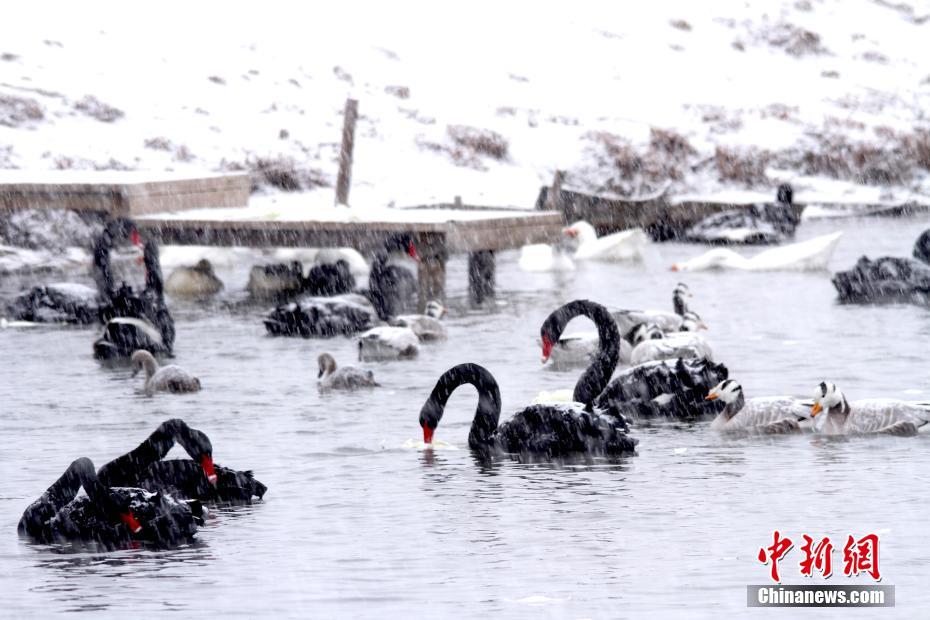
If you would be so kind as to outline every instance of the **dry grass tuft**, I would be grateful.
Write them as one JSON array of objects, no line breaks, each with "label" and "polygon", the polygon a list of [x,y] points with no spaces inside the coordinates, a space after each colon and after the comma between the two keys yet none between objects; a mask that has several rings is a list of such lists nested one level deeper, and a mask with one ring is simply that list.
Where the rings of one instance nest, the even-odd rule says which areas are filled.
[{"label": "dry grass tuft", "polygon": [[35,100],[30,98],[0,94],[0,125],[15,128],[34,121],[38,121],[44,119],[44,112],[42,106]]},{"label": "dry grass tuft", "polygon": [[504,160],[508,157],[509,143],[502,135],[490,130],[461,125],[449,125],[447,129],[447,134],[456,146],[473,154],[486,156],[496,160]]},{"label": "dry grass tuft", "polygon": [[88,95],[74,104],[74,109],[101,122],[111,123],[125,116],[124,112],[115,107],[101,101],[92,95]]},{"label": "dry grass tuft", "polygon": [[719,146],[715,148],[714,161],[720,180],[737,183],[750,187],[765,184],[767,180],[766,169],[771,159],[771,154],[766,151],[754,149],[740,149]]}]

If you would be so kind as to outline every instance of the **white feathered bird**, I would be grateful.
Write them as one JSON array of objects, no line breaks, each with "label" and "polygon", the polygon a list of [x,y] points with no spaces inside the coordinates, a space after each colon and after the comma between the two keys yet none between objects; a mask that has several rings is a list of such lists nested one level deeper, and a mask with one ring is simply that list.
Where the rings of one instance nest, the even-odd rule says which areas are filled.
[{"label": "white feathered bird", "polygon": [[815,428],[819,433],[832,435],[867,434],[885,434],[907,436],[913,436],[930,421],[930,409],[927,405],[892,399],[866,399],[855,401],[850,405],[843,393],[832,382],[821,382],[815,391],[813,407],[810,414],[814,417],[823,414],[822,418],[816,421]]},{"label": "white feathered bird", "polygon": [[724,248],[713,249],[699,256],[672,266],[672,271],[700,271],[714,269],[727,269],[747,271],[802,271],[825,270],[843,233],[838,232],[817,237],[806,241],[765,250],[751,257],[745,257],[730,249]]},{"label": "white feathered bird", "polygon": [[409,359],[417,356],[419,352],[419,339],[413,330],[408,327],[379,326],[362,333],[358,336],[359,356],[360,361],[378,361],[400,359]]},{"label": "white feathered bird", "polygon": [[802,423],[811,420],[808,407],[799,401],[787,396],[759,397],[746,400],[741,386],[737,381],[727,379],[710,390],[705,400],[720,400],[725,403],[725,407],[711,423],[711,429],[722,432],[748,432],[777,433],[796,432],[801,430]]},{"label": "white feathered bird", "polygon": [[563,230],[564,234],[576,244],[574,255],[575,260],[622,261],[638,260],[642,259],[642,251],[650,241],[643,230],[636,228],[598,237],[596,230],[590,223],[582,220],[574,223]]}]

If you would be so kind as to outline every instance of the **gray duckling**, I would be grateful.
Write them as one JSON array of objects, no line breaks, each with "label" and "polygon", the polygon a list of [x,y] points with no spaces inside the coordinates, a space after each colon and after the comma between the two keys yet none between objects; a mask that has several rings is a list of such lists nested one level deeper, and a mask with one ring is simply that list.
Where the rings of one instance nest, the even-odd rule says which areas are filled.
[{"label": "gray duckling", "polygon": [[132,353],[131,360],[133,371],[132,376],[136,376],[140,370],[144,369],[146,374],[144,389],[146,395],[151,396],[156,392],[187,393],[201,391],[201,383],[199,379],[191,375],[181,367],[174,365],[160,366],[152,354],[145,350],[137,350]]},{"label": "gray duckling", "polygon": [[318,376],[320,380],[319,387],[321,391],[336,390],[352,390],[381,386],[374,380],[373,373],[353,366],[337,367],[335,359],[328,353],[321,353],[318,358],[319,371]]}]

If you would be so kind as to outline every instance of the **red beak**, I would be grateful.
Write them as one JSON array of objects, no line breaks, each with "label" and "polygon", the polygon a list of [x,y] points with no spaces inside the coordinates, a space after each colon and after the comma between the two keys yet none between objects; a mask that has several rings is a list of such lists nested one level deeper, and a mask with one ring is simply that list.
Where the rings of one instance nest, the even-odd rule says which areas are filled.
[{"label": "red beak", "polygon": [[549,358],[553,347],[553,343],[549,340],[548,336],[543,335],[542,340],[542,356],[543,354],[542,362],[545,363]]},{"label": "red beak", "polygon": [[407,252],[410,257],[414,260],[419,262],[420,259],[417,252],[416,247],[412,241],[411,241],[408,246]]},{"label": "red beak", "polygon": [[132,512],[129,512],[120,514],[120,518],[123,523],[127,526],[131,533],[136,534],[142,530],[142,526],[135,517]]},{"label": "red beak", "polygon": [[143,245],[140,234],[137,229],[133,229],[131,233],[131,244],[141,247]]},{"label": "red beak", "polygon": [[435,429],[430,428],[428,425],[425,424],[422,426],[423,430],[424,443],[428,444],[432,444],[434,431]]},{"label": "red beak", "polygon": [[217,481],[217,476],[215,472],[213,460],[210,455],[204,455],[201,460],[201,464],[205,474],[208,480],[212,485],[216,485]]}]

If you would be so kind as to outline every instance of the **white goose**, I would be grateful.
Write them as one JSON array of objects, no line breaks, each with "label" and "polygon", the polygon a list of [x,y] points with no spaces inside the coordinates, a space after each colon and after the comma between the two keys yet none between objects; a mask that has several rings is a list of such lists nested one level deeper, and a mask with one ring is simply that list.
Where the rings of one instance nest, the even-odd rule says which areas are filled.
[{"label": "white goose", "polygon": [[808,409],[804,404],[787,396],[759,397],[746,400],[741,385],[735,381],[729,379],[720,383],[709,391],[706,401],[719,399],[726,404],[724,408],[711,424],[711,429],[721,432],[750,432],[777,433],[796,432],[801,430],[801,422],[810,420]]},{"label": "white goose", "polygon": [[821,236],[802,242],[765,250],[751,257],[745,257],[730,249],[724,248],[713,249],[699,256],[684,262],[674,264],[671,269],[675,271],[700,271],[712,269],[727,269],[747,271],[802,271],[825,270],[843,233],[838,232]]},{"label": "white goose", "polygon": [[579,260],[620,261],[641,260],[643,248],[650,242],[644,230],[636,228],[598,237],[596,230],[590,223],[582,220],[574,223],[563,230],[563,234],[575,243],[574,259]]},{"label": "white goose", "polygon": [[851,406],[842,392],[832,382],[821,382],[815,392],[811,415],[816,416],[825,411],[825,416],[816,422],[816,432],[831,435],[868,434],[885,434],[907,436],[916,435],[919,428],[924,427],[930,420],[930,407],[923,405],[892,399],[868,399],[856,401]]},{"label": "white goose", "polygon": [[562,272],[573,271],[575,267],[574,262],[565,249],[558,245],[538,244],[522,246],[518,263],[519,269],[529,272]]},{"label": "white goose", "polygon": [[410,359],[416,357],[419,352],[419,339],[416,334],[410,327],[379,326],[368,330],[359,335],[358,342],[360,361],[379,361],[401,359]]}]

